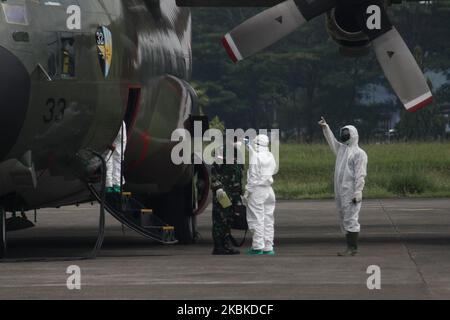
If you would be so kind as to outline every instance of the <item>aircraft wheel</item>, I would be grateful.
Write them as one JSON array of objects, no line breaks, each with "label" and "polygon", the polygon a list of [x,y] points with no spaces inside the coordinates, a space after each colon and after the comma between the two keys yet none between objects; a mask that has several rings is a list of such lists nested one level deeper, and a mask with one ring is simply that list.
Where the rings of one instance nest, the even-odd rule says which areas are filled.
[{"label": "aircraft wheel", "polygon": [[175,205],[177,208],[171,212],[169,216],[169,220],[175,228],[175,236],[180,244],[190,244],[194,242],[195,234],[194,232],[195,228],[195,220],[193,215],[192,200],[192,194],[189,188],[185,188],[177,192],[176,199],[174,198]]},{"label": "aircraft wheel", "polygon": [[167,224],[175,228],[175,237],[178,241],[179,244],[191,244],[194,240],[194,234],[193,230],[194,222],[192,211],[186,205],[186,199],[183,190],[177,190],[170,193],[156,197],[142,197],[138,199],[149,208],[153,209],[156,215]]},{"label": "aircraft wheel", "polygon": [[6,213],[4,209],[5,208],[0,208],[0,259],[5,257],[6,255],[6,249],[7,245],[6,240]]},{"label": "aircraft wheel", "polygon": [[187,187],[181,188],[163,196],[158,198],[156,202],[153,202],[154,206],[151,206],[152,200],[146,202],[150,203],[150,207],[155,209],[156,214],[165,222],[175,228],[175,238],[178,240],[179,244],[192,244],[195,239],[195,220],[193,212],[192,197],[192,188]]},{"label": "aircraft wheel", "polygon": [[180,215],[180,217],[175,224],[175,235],[180,244],[192,244],[194,241],[194,235],[193,230],[194,228],[193,223],[194,225],[194,220],[192,216],[188,216],[182,217]]}]

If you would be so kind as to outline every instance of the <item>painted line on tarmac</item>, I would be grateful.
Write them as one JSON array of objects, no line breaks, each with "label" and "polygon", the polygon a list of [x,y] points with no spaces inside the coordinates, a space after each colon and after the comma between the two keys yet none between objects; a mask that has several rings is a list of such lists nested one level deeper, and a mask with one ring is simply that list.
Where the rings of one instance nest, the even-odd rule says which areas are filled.
[{"label": "painted line on tarmac", "polygon": [[[148,282],[139,282],[121,283],[116,285],[125,286],[137,286],[160,285],[263,285],[284,284],[288,284],[289,282],[284,283],[267,281],[238,281],[234,282],[214,281],[208,281],[204,282],[200,281],[150,281]],[[59,284],[42,284],[20,285],[0,285],[0,289],[27,288],[54,288],[61,287],[65,288],[66,284]],[[81,286],[84,287],[107,287],[112,285],[105,283],[91,284],[82,283]]]},{"label": "painted line on tarmac", "polygon": [[400,211],[417,212],[426,212],[442,210],[444,209],[440,209],[424,208],[418,208],[414,209],[410,208],[391,208],[387,207],[386,209],[394,211]]}]

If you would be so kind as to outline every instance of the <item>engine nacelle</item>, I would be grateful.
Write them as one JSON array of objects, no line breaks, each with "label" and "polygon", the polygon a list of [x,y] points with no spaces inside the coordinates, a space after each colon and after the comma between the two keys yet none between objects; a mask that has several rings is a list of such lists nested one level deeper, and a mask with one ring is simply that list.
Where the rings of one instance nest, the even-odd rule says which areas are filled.
[{"label": "engine nacelle", "polygon": [[345,56],[354,57],[359,57],[368,54],[370,50],[370,41],[368,37],[361,29],[358,25],[354,16],[353,12],[349,11],[346,7],[338,6],[327,13],[326,25],[328,32],[331,37],[339,46],[340,53]]}]

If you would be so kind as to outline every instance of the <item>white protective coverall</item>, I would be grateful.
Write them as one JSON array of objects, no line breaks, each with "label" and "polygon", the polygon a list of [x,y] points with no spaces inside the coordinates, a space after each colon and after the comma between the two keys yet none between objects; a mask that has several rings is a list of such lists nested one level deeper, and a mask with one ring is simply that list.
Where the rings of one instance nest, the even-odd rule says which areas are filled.
[{"label": "white protective coverall", "polygon": [[247,211],[247,219],[249,228],[253,235],[253,239],[252,250],[262,250],[268,252],[273,251],[274,239],[274,214],[276,202],[276,198],[272,186],[274,181],[272,176],[276,173],[277,165],[275,158],[269,149],[269,138],[264,135],[260,135],[255,140],[252,145],[248,146],[250,153],[250,162],[247,180],[246,193],[248,213]]},{"label": "white protective coverall", "polygon": [[367,175],[367,168],[368,158],[366,153],[359,146],[359,135],[357,129],[353,126],[347,126],[343,128],[350,130],[350,139],[345,144],[338,142],[327,123],[323,128],[324,134],[328,143],[333,151],[337,156],[335,172],[335,192],[337,208],[339,215],[342,231],[345,233],[360,233],[359,215],[362,204],[362,194],[365,184],[365,178]]},{"label": "white protective coverall", "polygon": [[[121,168],[121,164],[124,159],[124,154],[121,152],[125,153],[127,142],[127,130],[125,122],[123,122],[118,134],[113,143],[114,150],[109,153],[107,158],[107,164],[106,187],[121,186],[121,175],[122,171]],[[123,131],[123,137],[121,136]],[[125,180],[123,179],[122,184]]]}]

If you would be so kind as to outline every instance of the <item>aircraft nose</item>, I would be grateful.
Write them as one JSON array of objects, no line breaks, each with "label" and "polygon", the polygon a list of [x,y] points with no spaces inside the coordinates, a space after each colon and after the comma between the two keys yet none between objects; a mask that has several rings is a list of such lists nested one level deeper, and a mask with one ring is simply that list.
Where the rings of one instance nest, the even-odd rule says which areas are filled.
[{"label": "aircraft nose", "polygon": [[25,67],[22,63],[13,53],[0,46],[0,161],[4,160],[15,144],[24,123],[29,103],[31,80],[29,75]]}]

